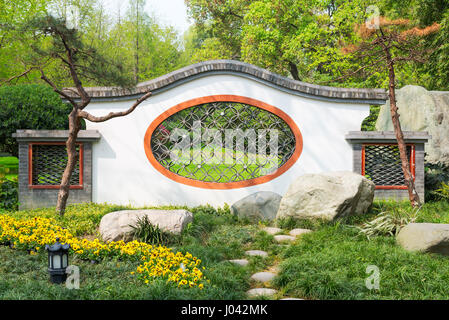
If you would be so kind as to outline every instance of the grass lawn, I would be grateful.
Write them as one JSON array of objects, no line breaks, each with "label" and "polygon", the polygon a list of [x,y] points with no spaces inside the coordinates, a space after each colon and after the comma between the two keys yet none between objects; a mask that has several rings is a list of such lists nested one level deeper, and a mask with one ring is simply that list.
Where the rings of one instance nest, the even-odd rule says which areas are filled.
[{"label": "grass lawn", "polygon": [[[158,280],[145,284],[130,273],[136,269],[137,262],[106,259],[96,265],[74,258],[70,263],[80,267],[81,281],[79,290],[68,290],[62,285],[51,285],[48,280],[45,251],[35,255],[0,245],[0,299],[245,299],[245,291],[257,285],[249,279],[253,273],[278,267],[278,275],[270,286],[278,290],[278,294],[273,298],[294,297],[309,299],[449,299],[449,258],[433,254],[410,253],[397,246],[393,237],[385,236],[374,237],[370,241],[353,227],[372,219],[379,211],[397,208],[408,209],[408,203],[376,202],[368,215],[334,223],[294,221],[280,221],[285,234],[294,227],[305,227],[313,229],[313,233],[305,234],[290,245],[277,245],[272,235],[260,230],[265,224],[254,224],[239,220],[231,215],[228,209],[217,210],[210,207],[189,208],[194,214],[194,221],[181,236],[167,245],[175,251],[188,252],[201,259],[205,277],[211,282],[201,290],[197,288],[181,289],[166,284],[164,280]],[[70,206],[64,218],[55,216],[53,209],[45,209],[17,212],[3,212],[16,218],[45,217],[54,217],[59,224],[64,226],[79,237],[95,237],[100,219],[105,213],[126,208],[121,206],[89,204],[85,205]],[[444,202],[426,203],[419,213],[419,221],[449,223],[449,202]],[[246,268],[234,265],[225,260],[244,258],[244,250],[258,249],[268,251],[268,258],[247,257],[250,262]],[[380,290],[370,290],[365,287],[366,269],[369,265],[378,266],[380,273]]]},{"label": "grass lawn", "polygon": [[18,174],[18,169],[19,163],[18,158],[14,157],[0,157],[0,172],[5,169],[7,170],[6,174],[6,178],[9,179],[17,178]]},{"label": "grass lawn", "polygon": [[[187,178],[208,182],[217,182],[221,183],[253,179],[267,174],[276,170],[278,165],[281,164],[282,157],[273,157],[222,148],[216,149],[206,147],[200,150],[194,149],[190,150],[187,156],[177,149],[171,151],[179,158],[175,163],[168,159],[161,162],[166,168],[170,166],[170,171]],[[213,158],[216,164],[208,164],[207,161],[212,161]],[[198,164],[202,165],[198,169]]]}]

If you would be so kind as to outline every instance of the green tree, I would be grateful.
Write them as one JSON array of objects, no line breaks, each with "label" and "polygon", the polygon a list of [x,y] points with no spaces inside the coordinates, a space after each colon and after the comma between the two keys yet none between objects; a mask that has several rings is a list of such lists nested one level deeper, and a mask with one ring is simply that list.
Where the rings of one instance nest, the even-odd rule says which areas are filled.
[{"label": "green tree", "polygon": [[399,65],[414,62],[424,63],[430,51],[425,47],[424,38],[439,31],[440,25],[436,23],[424,28],[417,27],[414,22],[407,19],[391,19],[381,16],[368,16],[366,22],[355,26],[356,33],[357,37],[343,48],[343,52],[350,54],[354,58],[370,58],[368,63],[350,73],[351,76],[361,71],[373,72],[379,69],[387,69],[389,82],[388,89],[391,116],[400,156],[402,169],[404,176],[405,184],[408,188],[409,198],[413,207],[420,206],[420,200],[415,185],[407,155],[406,146],[399,119],[398,108],[396,102],[396,69]]},{"label": "green tree", "polygon": [[[150,91],[142,95],[129,109],[119,112],[111,112],[104,116],[94,116],[84,110],[90,102],[91,98],[82,84],[82,79],[95,79],[100,83],[109,85],[130,86],[133,80],[123,76],[122,68],[118,62],[109,60],[100,54],[94,47],[90,47],[82,41],[82,35],[77,29],[68,27],[65,20],[47,15],[36,17],[16,28],[21,40],[33,48],[33,53],[21,59],[27,65],[25,70],[16,77],[21,77],[33,71],[39,72],[42,80],[48,84],[54,91],[69,102],[72,107],[68,116],[69,137],[66,142],[68,161],[62,177],[56,208],[60,215],[64,214],[69,193],[70,179],[77,162],[76,142],[78,134],[82,127],[82,121],[101,122],[117,117],[125,116],[133,111],[139,104],[150,96]],[[67,73],[67,78],[72,79],[73,87],[64,89],[57,86],[46,72],[49,64],[59,65],[60,69]]]},{"label": "green tree", "polygon": [[[355,36],[354,25],[362,23],[366,16],[366,9],[371,5],[377,6],[381,15],[396,19],[400,18],[418,21],[418,26],[427,26],[429,21],[440,23],[442,31],[425,39],[426,45],[429,49],[435,49],[427,64],[413,63],[398,65],[396,69],[396,83],[398,87],[408,84],[422,85],[432,89],[447,89],[449,81],[449,25],[448,0],[355,0],[351,1],[339,0],[225,0],[218,1],[197,0],[186,0],[190,15],[199,28],[209,28],[212,40],[205,43],[212,43],[208,47],[213,54],[213,48],[221,48],[217,51],[226,52],[221,47],[225,47],[231,54],[227,56],[260,66],[295,79],[318,84],[351,87],[388,87],[388,72],[384,68],[369,73],[362,67],[370,62],[370,57],[360,57],[353,59],[349,56],[342,55],[339,49],[342,43]],[[361,71],[348,78],[345,71],[361,68]],[[206,59],[215,55],[207,54],[196,53],[196,57]]]},{"label": "green tree", "polygon": [[11,136],[18,129],[45,129],[49,130],[56,129],[68,129],[68,122],[67,115],[70,111],[70,106],[62,102],[61,97],[46,85],[30,85],[4,86],[0,87],[0,119],[3,119],[0,123],[0,151],[11,153],[12,155],[17,156],[18,152],[17,141]]}]

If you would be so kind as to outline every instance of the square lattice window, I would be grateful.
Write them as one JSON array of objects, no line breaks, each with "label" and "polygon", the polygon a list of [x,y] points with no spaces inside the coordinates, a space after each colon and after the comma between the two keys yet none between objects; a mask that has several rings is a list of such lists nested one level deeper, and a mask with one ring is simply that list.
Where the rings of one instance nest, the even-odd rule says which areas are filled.
[{"label": "square lattice window", "polygon": [[[67,164],[67,155],[65,143],[29,143],[29,184],[30,188],[54,189],[59,188],[64,170]],[[77,144],[76,148],[78,155],[78,159],[74,171],[70,180],[70,188],[75,189],[81,189],[83,186],[83,172],[82,168],[83,158],[83,144]]]},{"label": "square lattice window", "polygon": [[[398,146],[395,144],[364,144],[362,147],[362,175],[363,175],[375,183],[377,189],[408,189],[405,184],[404,175],[402,170],[400,156]],[[413,178],[415,177],[415,158],[414,145],[407,145],[407,157],[408,157]]]}]

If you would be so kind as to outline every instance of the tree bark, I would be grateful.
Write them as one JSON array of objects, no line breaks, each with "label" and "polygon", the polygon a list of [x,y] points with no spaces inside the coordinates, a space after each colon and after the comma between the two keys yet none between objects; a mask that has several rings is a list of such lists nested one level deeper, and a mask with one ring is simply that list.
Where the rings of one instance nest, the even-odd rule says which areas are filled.
[{"label": "tree bark", "polygon": [[405,182],[407,186],[408,190],[409,198],[412,206],[416,207],[420,206],[420,201],[419,196],[416,190],[413,177],[411,173],[409,160],[407,156],[406,145],[404,139],[402,130],[399,119],[398,108],[396,103],[395,88],[395,76],[394,63],[390,52],[388,47],[383,47],[386,55],[386,60],[389,73],[389,89],[390,111],[393,125],[397,141],[400,154],[401,165],[404,176]]},{"label": "tree bark", "polygon": [[289,61],[288,63],[289,63],[290,74],[291,74],[294,80],[298,80],[299,81],[301,80],[299,76],[299,73],[297,67],[293,62]]},{"label": "tree bark", "polygon": [[78,154],[76,151],[76,142],[77,136],[81,128],[80,120],[78,116],[78,110],[74,107],[72,111],[69,116],[69,135],[67,140],[66,145],[68,160],[66,167],[63,174],[58,195],[56,210],[59,215],[62,216],[64,215],[66,207],[69,194],[70,186],[70,180],[75,167],[78,160]]}]

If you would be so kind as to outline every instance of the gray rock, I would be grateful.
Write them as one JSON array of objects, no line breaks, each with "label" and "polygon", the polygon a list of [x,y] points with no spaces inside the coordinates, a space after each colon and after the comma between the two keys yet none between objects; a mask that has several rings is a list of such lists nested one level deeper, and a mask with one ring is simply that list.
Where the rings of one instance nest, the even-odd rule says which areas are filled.
[{"label": "gray rock", "polygon": [[234,203],[231,207],[231,213],[239,217],[244,218],[249,218],[250,220],[255,222],[263,220],[268,220],[270,221],[275,219],[279,206],[282,197],[277,193],[265,191],[261,191],[250,195]]},{"label": "gray rock", "polygon": [[293,229],[288,233],[292,236],[297,237],[303,235],[303,234],[312,232],[313,231],[308,229],[304,229],[296,228],[298,229]]},{"label": "gray rock", "polygon": [[275,237],[274,235],[274,240],[279,243],[292,241],[296,240],[296,237],[291,236],[287,235],[276,235]]},{"label": "gray rock", "polygon": [[[400,116],[401,128],[405,131],[426,131],[433,137],[425,144],[426,160],[434,163],[440,161],[449,164],[449,92],[427,91],[424,87],[408,85],[396,91],[396,95],[398,110]],[[376,125],[377,131],[392,131],[393,127],[391,119],[389,100],[387,103],[381,107]]]},{"label": "gray rock", "polygon": [[231,260],[227,260],[230,262],[244,267],[244,266],[248,265],[249,261],[245,259],[235,259]]},{"label": "gray rock", "polygon": [[268,297],[272,296],[278,292],[274,289],[264,288],[255,288],[247,291],[248,298],[249,297],[253,298],[262,297]]},{"label": "gray rock", "polygon": [[398,244],[408,251],[415,251],[437,253],[445,255],[449,255],[449,224],[423,223],[410,223],[401,229],[396,238]]},{"label": "gray rock", "polygon": [[366,213],[373,201],[375,187],[374,183],[361,175],[353,172],[344,171],[342,172],[332,172],[316,174],[306,174],[297,178],[289,187],[286,193],[282,198],[277,216],[277,219],[291,217],[299,219],[321,219],[330,221],[347,216]]},{"label": "gray rock", "polygon": [[267,232],[269,234],[274,235],[280,232],[282,232],[282,229],[274,227],[267,227],[263,228],[263,231]]},{"label": "gray rock", "polygon": [[276,277],[276,274],[271,272],[260,272],[253,274],[251,277],[252,280],[260,282],[268,282],[272,280],[272,279]]},{"label": "gray rock", "polygon": [[138,219],[142,219],[146,215],[152,224],[158,226],[161,230],[175,234],[180,234],[187,224],[193,221],[193,216],[191,212],[184,210],[124,210],[109,213],[102,217],[99,228],[101,236],[104,241],[117,241],[121,240],[126,241],[130,241],[131,237],[129,234],[132,229],[129,225],[135,225]]},{"label": "gray rock", "polygon": [[246,251],[245,253],[250,256],[258,256],[267,257],[268,255],[268,253],[264,251],[258,250],[248,250],[250,251]]}]

